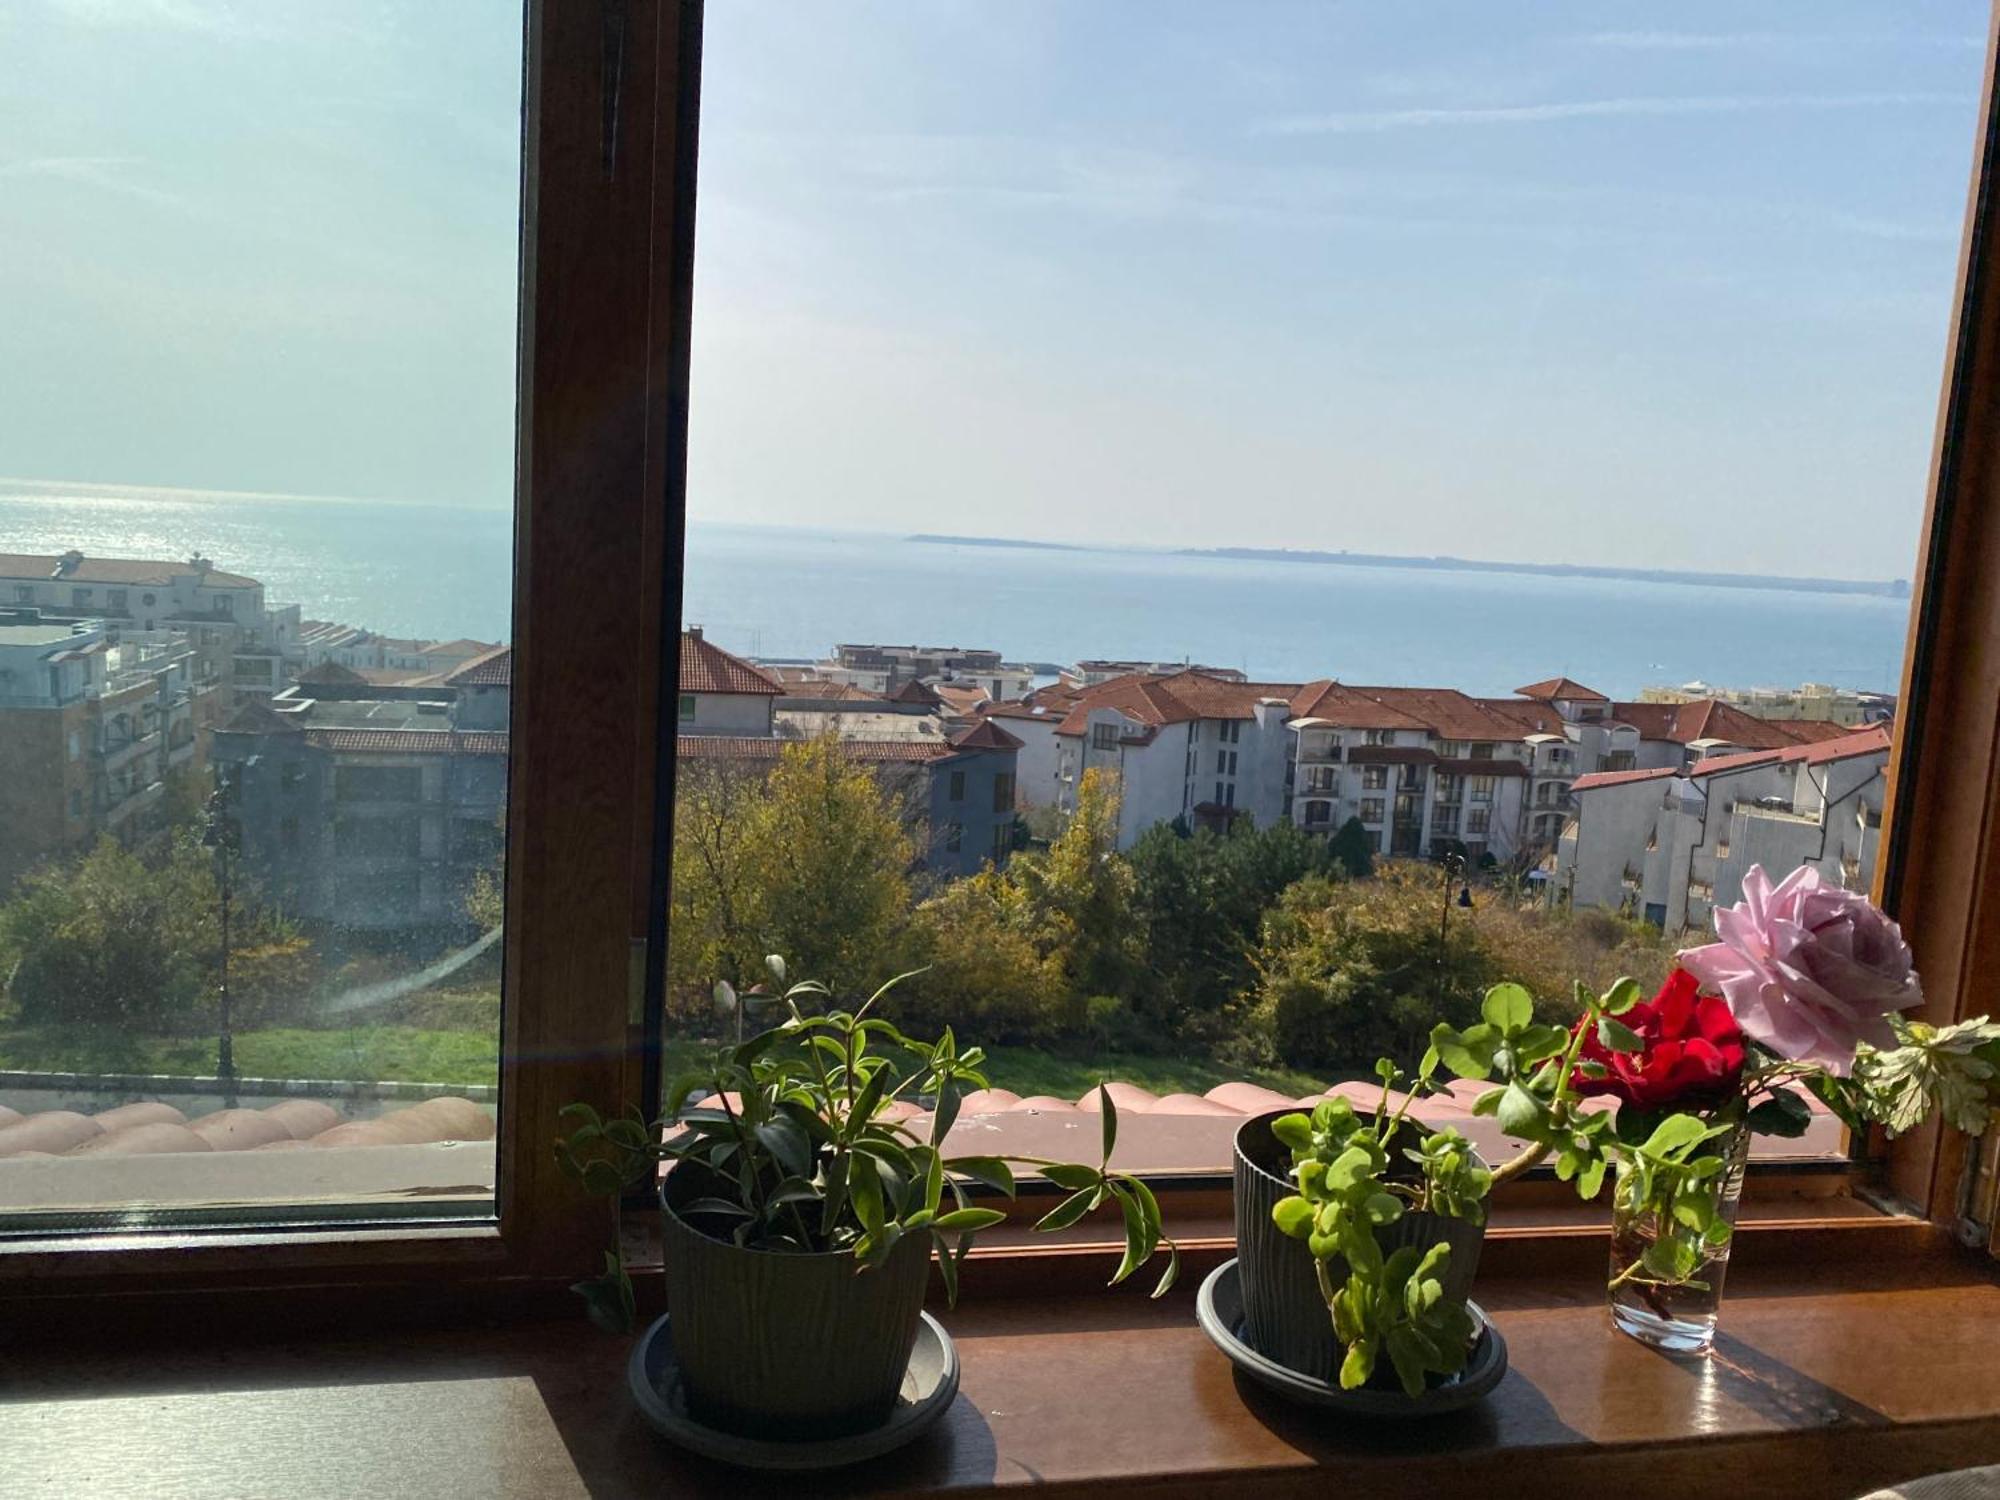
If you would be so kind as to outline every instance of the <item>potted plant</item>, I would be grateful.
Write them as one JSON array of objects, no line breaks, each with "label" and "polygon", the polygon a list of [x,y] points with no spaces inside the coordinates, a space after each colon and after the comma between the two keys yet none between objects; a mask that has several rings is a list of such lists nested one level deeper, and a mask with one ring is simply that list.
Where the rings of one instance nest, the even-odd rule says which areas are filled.
[{"label": "potted plant", "polygon": [[[981,1048],[960,1046],[949,1028],[935,1041],[917,1041],[871,1011],[903,974],[852,1012],[833,1007],[829,989],[815,980],[786,985],[786,965],[775,955],[768,960],[785,1018],[670,1084],[658,1121],[604,1117],[584,1105],[569,1107],[576,1126],[556,1146],[563,1170],[611,1201],[615,1229],[619,1197],[661,1172],[667,1313],[689,1414],[712,1429],[751,1438],[839,1438],[877,1427],[894,1407],[915,1339],[933,1260],[950,1302],[975,1234],[1003,1220],[1002,1210],[973,1202],[969,1188],[1014,1196],[1016,1168],[1036,1171],[1067,1193],[1035,1226],[1060,1230],[1109,1203],[1122,1213],[1126,1252],[1111,1281],[1122,1282],[1164,1247],[1170,1259],[1154,1296],[1171,1286],[1179,1261],[1153,1193],[1138,1179],[1109,1167],[1118,1123],[1110,1096],[1100,1088],[1101,1153],[1095,1165],[1017,1156],[944,1156],[943,1146],[966,1092],[986,1087]],[[577,1285],[595,1321],[623,1332],[635,1320],[631,1283],[614,1235],[602,1276]],[[896,1105],[919,1101],[929,1110],[921,1132],[901,1122]]]}]

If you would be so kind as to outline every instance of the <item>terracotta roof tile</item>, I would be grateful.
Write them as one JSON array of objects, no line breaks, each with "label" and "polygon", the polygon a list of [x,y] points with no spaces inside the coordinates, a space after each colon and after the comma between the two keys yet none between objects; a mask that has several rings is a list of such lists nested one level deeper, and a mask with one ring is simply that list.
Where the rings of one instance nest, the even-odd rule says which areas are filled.
[{"label": "terracotta roof tile", "polygon": [[347,1121],[326,1101],[287,1098],[263,1108],[224,1108],[190,1119],[175,1107],[152,1101],[121,1106],[90,1116],[67,1110],[48,1110],[25,1114],[0,1106],[0,1159],[57,1156],[131,1156],[399,1144],[407,1145],[491,1140],[495,1124],[489,1111],[463,1097],[439,1096],[363,1121]]},{"label": "terracotta roof tile", "polygon": [[395,730],[389,729],[307,729],[305,733],[308,746],[339,752],[363,753],[484,755],[506,756],[509,749],[509,734],[505,731]]},{"label": "terracotta roof tile", "polygon": [[[168,587],[176,577],[189,577],[198,572],[189,562],[85,557],[70,570],[56,574],[63,557],[55,555],[0,553],[0,579],[31,581],[58,581],[65,584],[151,585]],[[210,567],[203,580],[205,587],[259,587],[258,580]]]},{"label": "terracotta roof tile", "polygon": [[1665,767],[1612,772],[1588,773],[1577,778],[1570,786],[1573,793],[1592,789],[1671,777],[1679,773],[1674,767]]},{"label": "terracotta roof tile", "polygon": [[952,738],[949,743],[954,751],[977,751],[981,750],[1014,751],[1022,748],[1022,741],[996,723],[984,719]]},{"label": "terracotta roof tile", "polygon": [[683,631],[680,641],[679,691],[686,693],[721,693],[783,695],[787,689],[774,678],[745,660],[714,645],[696,631]]},{"label": "terracotta roof tile", "polygon": [[1610,702],[1605,695],[1563,676],[1559,676],[1515,689],[1521,697],[1547,701]]},{"label": "terracotta roof tile", "polygon": [[442,679],[447,686],[506,686],[511,684],[511,646],[485,647],[485,654],[478,656],[452,671]]}]

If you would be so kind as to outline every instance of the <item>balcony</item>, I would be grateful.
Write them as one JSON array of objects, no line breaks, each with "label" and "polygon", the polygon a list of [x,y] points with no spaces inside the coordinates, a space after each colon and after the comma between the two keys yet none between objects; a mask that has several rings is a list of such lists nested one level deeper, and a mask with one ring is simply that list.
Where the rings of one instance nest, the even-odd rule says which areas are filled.
[{"label": "balcony", "polygon": [[103,769],[112,774],[146,754],[157,755],[161,747],[161,734],[156,730],[105,745],[100,753]]},{"label": "balcony", "polygon": [[1297,750],[1297,763],[1302,766],[1321,765],[1337,765],[1343,761],[1343,750],[1338,740],[1329,737],[1301,734]]},{"label": "balcony", "polygon": [[104,822],[107,827],[117,827],[139,813],[157,806],[164,796],[164,783],[156,780],[137,790],[124,794],[115,801],[107,800],[104,812]]}]

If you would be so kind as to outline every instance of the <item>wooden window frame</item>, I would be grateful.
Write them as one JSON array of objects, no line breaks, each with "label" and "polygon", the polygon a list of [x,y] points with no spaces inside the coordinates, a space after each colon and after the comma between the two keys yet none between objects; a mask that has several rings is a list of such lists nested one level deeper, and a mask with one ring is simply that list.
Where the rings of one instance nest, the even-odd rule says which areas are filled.
[{"label": "wooden window frame", "polygon": [[[381,1308],[393,1286],[432,1306],[537,1308],[600,1253],[602,1221],[557,1174],[548,1147],[564,1102],[646,1098],[656,1072],[631,997],[661,990],[675,739],[660,709],[677,701],[702,0],[526,0],[519,500],[499,1194],[493,1222],[320,1230],[222,1230],[0,1244],[0,1303],[17,1322],[34,1305],[67,1319],[81,1297],[184,1308],[183,1291],[236,1311],[281,1294],[295,1319],[330,1309]],[[2000,962],[2000,590],[1985,581],[2000,577],[2000,253],[1992,244],[1996,179],[1993,23],[1913,603],[1875,895],[1900,919],[1925,965],[1928,1019],[1947,1022],[1974,1010],[1975,980]],[[1962,1143],[1931,1129],[1876,1151],[1891,1193],[1914,1217],[1809,1221],[1755,1232],[1811,1259],[1856,1258],[1935,1239],[1954,1216]],[[1102,1247],[998,1245],[979,1254],[990,1270],[968,1281],[969,1294],[1043,1289],[1058,1265],[1098,1275]],[[1497,1255],[1524,1268],[1601,1264],[1601,1229],[1495,1226]],[[1217,1184],[1170,1185],[1171,1212],[1220,1213]]]}]

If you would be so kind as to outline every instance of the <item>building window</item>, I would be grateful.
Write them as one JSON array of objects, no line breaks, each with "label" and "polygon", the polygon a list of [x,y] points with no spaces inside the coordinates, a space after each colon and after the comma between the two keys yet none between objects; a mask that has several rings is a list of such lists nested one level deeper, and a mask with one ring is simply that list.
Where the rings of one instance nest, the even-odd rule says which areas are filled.
[{"label": "building window", "polygon": [[80,608],[89,607],[92,601],[93,589],[80,587],[72,590],[71,600],[73,607]]},{"label": "building window", "polygon": [[957,821],[946,822],[945,829],[944,847],[947,852],[957,853],[961,851],[963,834],[963,824]]},{"label": "building window", "polygon": [[1458,828],[1459,810],[1456,806],[1435,808],[1432,817],[1432,830],[1434,834],[1445,835],[1455,834]]},{"label": "building window", "polygon": [[1461,757],[1463,747],[1461,742],[1453,740],[1438,740],[1435,745],[1435,752],[1440,758],[1449,759]]},{"label": "building window", "polygon": [[1091,742],[1094,749],[1105,750],[1117,748],[1121,735],[1120,725],[1109,722],[1101,722],[1093,725]]},{"label": "building window", "polygon": [[1225,743],[1232,744],[1239,743],[1243,721],[1237,720],[1224,721],[1220,728],[1220,737]]},{"label": "building window", "polygon": [[16,601],[22,603],[33,603],[35,596],[35,591],[32,585],[16,585],[14,592]]},{"label": "building window", "polygon": [[419,823],[411,818],[380,817],[376,818],[342,818],[335,824],[335,854],[345,857],[414,858],[419,851]]},{"label": "building window", "polygon": [[1467,837],[1482,836],[1489,832],[1490,824],[1490,809],[1485,807],[1473,807],[1466,810],[1465,829]]},{"label": "building window", "polygon": [[1473,742],[1470,747],[1470,758],[1476,760],[1490,760],[1494,758],[1495,752],[1495,745],[1491,742]]},{"label": "building window", "polygon": [[1321,826],[1329,822],[1331,815],[1331,803],[1323,800],[1313,800],[1306,803],[1304,810],[1304,822],[1307,827]]},{"label": "building window", "polygon": [[1362,773],[1362,785],[1365,790],[1385,790],[1388,783],[1388,767],[1381,765],[1365,766]]},{"label": "building window", "polygon": [[1364,743],[1368,745],[1389,745],[1394,743],[1394,731],[1386,729],[1366,729],[1364,733]]},{"label": "building window", "polygon": [[993,793],[992,810],[996,813],[1009,813],[1013,811],[1015,791],[1015,779],[1012,772],[996,774],[993,783]]},{"label": "building window", "polygon": [[1385,799],[1380,798],[1365,798],[1360,801],[1359,814],[1360,820],[1365,824],[1381,824],[1384,818]]},{"label": "building window", "polygon": [[1462,779],[1457,773],[1445,772],[1437,772],[1434,779],[1436,799],[1440,802],[1455,802],[1460,799],[1462,788]]},{"label": "building window", "polygon": [[123,589],[110,589],[107,593],[106,607],[110,610],[122,611],[126,608],[127,600],[127,591]]},{"label": "building window", "polygon": [[1492,776],[1475,776],[1470,779],[1470,800],[1475,803],[1490,803],[1493,799],[1495,780]]},{"label": "building window", "polygon": [[142,594],[141,599],[142,604],[147,607],[153,607],[156,603],[156,598],[155,594],[149,592]]},{"label": "building window", "polygon": [[695,694],[680,694],[678,702],[678,719],[682,721],[691,722],[695,721],[697,714],[697,699]]},{"label": "building window", "polygon": [[348,766],[336,766],[334,776],[334,797],[339,802],[370,801],[417,801],[421,793],[421,771],[414,767]]},{"label": "building window", "polygon": [[964,800],[965,788],[965,772],[961,770],[954,770],[949,773],[948,788],[948,797],[950,801],[957,802]]},{"label": "building window", "polygon": [[234,598],[227,594],[217,595],[214,601],[213,610],[216,615],[226,617],[233,617],[234,609]]}]

